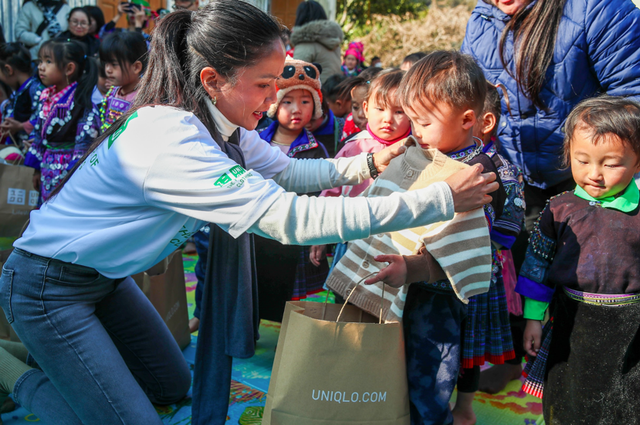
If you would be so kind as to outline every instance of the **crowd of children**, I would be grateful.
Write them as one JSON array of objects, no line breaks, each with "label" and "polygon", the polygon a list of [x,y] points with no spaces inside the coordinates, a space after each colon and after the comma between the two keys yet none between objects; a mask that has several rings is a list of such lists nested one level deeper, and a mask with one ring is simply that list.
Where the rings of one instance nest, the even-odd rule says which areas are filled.
[{"label": "crowd of children", "polygon": [[[480,368],[486,362],[499,365],[516,358],[508,313],[521,310],[519,293],[524,297],[524,346],[529,356],[524,390],[543,399],[545,418],[552,423],[587,423],[590,418],[611,418],[612,423],[634,423],[638,416],[633,397],[640,394],[640,273],[638,225],[639,193],[634,177],[640,170],[640,104],[622,97],[600,96],[583,101],[571,112],[565,125],[564,155],[577,187],[549,199],[532,232],[525,260],[517,278],[510,250],[524,226],[525,208],[523,171],[503,157],[497,131],[503,114],[510,113],[507,91],[491,83],[471,56],[452,51],[418,52],[405,57],[400,68],[365,67],[364,45],[352,41],[344,53],[341,73],[321,79],[321,66],[288,58],[276,83],[276,98],[258,125],[261,140],[291,158],[349,158],[413,139],[423,149],[436,150],[456,161],[496,173],[499,186],[483,209],[491,241],[491,275],[486,290],[462,302],[449,278],[433,269],[439,267],[432,253],[423,248],[414,256],[383,256],[380,261],[390,264],[368,283],[383,281],[392,286],[409,285],[403,319],[412,424],[472,425],[477,421],[471,405],[479,388]],[[2,144],[13,144],[24,152],[24,165],[34,168],[33,187],[40,192],[39,206],[46,202],[99,135],[106,131],[135,104],[138,86],[147,68],[148,39],[138,31],[114,31],[87,8],[71,9],[68,37],[50,39],[40,46],[35,71],[29,50],[19,43],[0,44],[0,80],[14,92],[0,108]],[[334,265],[346,251],[347,245],[288,246],[267,238],[256,237],[255,248],[261,318],[280,321],[285,302],[321,291],[330,272],[326,253],[332,251]],[[371,177],[353,186],[342,186],[303,195],[327,197],[361,197],[374,181]],[[196,318],[199,316],[210,230],[196,235],[199,258]],[[88,35],[90,24],[99,26],[101,39]],[[456,385],[459,392],[454,406],[448,405]]]}]

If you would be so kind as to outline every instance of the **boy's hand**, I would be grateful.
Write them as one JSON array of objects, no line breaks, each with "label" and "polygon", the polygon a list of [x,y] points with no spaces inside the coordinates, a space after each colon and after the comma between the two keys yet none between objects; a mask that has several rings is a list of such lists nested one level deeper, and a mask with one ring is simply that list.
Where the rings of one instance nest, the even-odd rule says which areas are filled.
[{"label": "boy's hand", "polygon": [[389,164],[391,160],[405,152],[407,148],[404,146],[403,141],[400,141],[390,146],[389,146],[378,152],[373,154],[373,161],[378,173],[382,173],[386,169]]},{"label": "boy's hand", "polygon": [[487,194],[498,190],[499,186],[497,182],[495,173],[482,173],[484,167],[480,164],[475,164],[468,168],[457,172],[445,180],[451,189],[454,202],[454,208],[455,212],[463,212],[475,209],[481,207],[485,204],[490,203],[493,198]]},{"label": "boy's hand", "polygon": [[390,286],[397,288],[402,286],[406,283],[407,273],[407,266],[404,257],[400,255],[379,255],[373,258],[378,262],[386,262],[390,264],[383,269],[375,276],[364,281],[365,284],[369,285],[381,281]]},{"label": "boy's hand", "polygon": [[40,191],[41,179],[41,171],[35,169],[32,179],[33,186],[36,191]]},{"label": "boy's hand", "polygon": [[326,245],[313,245],[310,249],[310,255],[309,257],[311,262],[314,266],[318,267],[320,266],[320,262],[326,257]]},{"label": "boy's hand", "polygon": [[540,349],[542,336],[542,326],[540,320],[527,320],[527,322],[523,337],[524,348],[528,355],[535,357],[537,357],[538,353]]}]

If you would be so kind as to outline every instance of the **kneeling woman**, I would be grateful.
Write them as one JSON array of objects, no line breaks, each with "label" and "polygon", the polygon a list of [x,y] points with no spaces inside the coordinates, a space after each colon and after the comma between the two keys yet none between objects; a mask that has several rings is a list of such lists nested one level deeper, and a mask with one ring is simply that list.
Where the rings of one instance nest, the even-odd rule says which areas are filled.
[{"label": "kneeling woman", "polygon": [[[32,369],[5,350],[0,350],[0,392],[13,393],[18,402],[48,424],[162,424],[152,404],[173,403],[185,396],[191,383],[190,371],[164,323],[130,277],[163,259],[206,223],[211,221],[215,249],[210,260],[211,285],[205,289],[195,372],[193,424],[224,424],[228,400],[231,358],[252,356],[256,332],[252,233],[290,244],[327,244],[449,219],[455,211],[469,210],[487,202],[496,185],[476,167],[428,188],[383,198],[310,198],[293,194],[358,183],[381,170],[402,148],[390,148],[375,155],[332,160],[294,160],[265,143],[254,130],[262,114],[275,100],[275,81],[283,70],[285,55],[280,26],[270,17],[247,3],[218,1],[196,12],[178,10],[161,20],[154,33],[147,70],[132,108],[102,135],[49,201],[31,215],[31,223],[3,268],[0,283],[0,305],[21,339],[40,369]],[[25,352],[12,351],[25,361]]]}]

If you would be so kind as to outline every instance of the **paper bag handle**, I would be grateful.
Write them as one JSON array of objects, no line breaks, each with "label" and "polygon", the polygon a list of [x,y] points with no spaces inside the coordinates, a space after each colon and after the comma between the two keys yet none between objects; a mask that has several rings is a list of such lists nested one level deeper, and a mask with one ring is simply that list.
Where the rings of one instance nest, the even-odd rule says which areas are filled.
[{"label": "paper bag handle", "polygon": [[[360,283],[371,276],[375,275],[377,273],[370,273],[359,280],[350,292],[345,301],[337,317],[336,322],[339,322],[343,312],[351,297]],[[384,282],[382,282],[382,292],[380,309],[379,320],[379,324],[382,324],[382,319],[383,307],[385,291]]]}]

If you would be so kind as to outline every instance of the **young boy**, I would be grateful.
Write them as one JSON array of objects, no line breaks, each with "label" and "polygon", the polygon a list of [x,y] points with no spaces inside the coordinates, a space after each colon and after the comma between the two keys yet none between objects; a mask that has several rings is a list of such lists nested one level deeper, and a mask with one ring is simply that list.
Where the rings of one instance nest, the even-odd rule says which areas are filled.
[{"label": "young boy", "polygon": [[[449,281],[441,280],[431,283],[422,282],[433,275],[433,257],[424,248],[419,254],[405,257],[396,255],[375,257],[376,261],[391,263],[375,277],[364,282],[368,284],[381,281],[393,286],[415,282],[409,287],[403,314],[408,381],[412,424],[429,424],[438,425],[454,423],[448,404],[457,381],[461,355],[461,339],[467,308],[457,297]],[[495,164],[483,151],[482,141],[473,138],[474,126],[483,109],[486,92],[486,81],[481,70],[471,57],[455,52],[434,52],[416,63],[407,73],[399,89],[402,106],[412,122],[413,136],[424,149],[436,149],[454,159],[471,165],[479,163],[488,171],[498,174]],[[504,188],[498,177],[500,188],[491,194],[493,201],[485,207],[485,215],[490,229],[496,218],[501,216],[506,197]],[[473,274],[470,270],[461,273]]]}]

